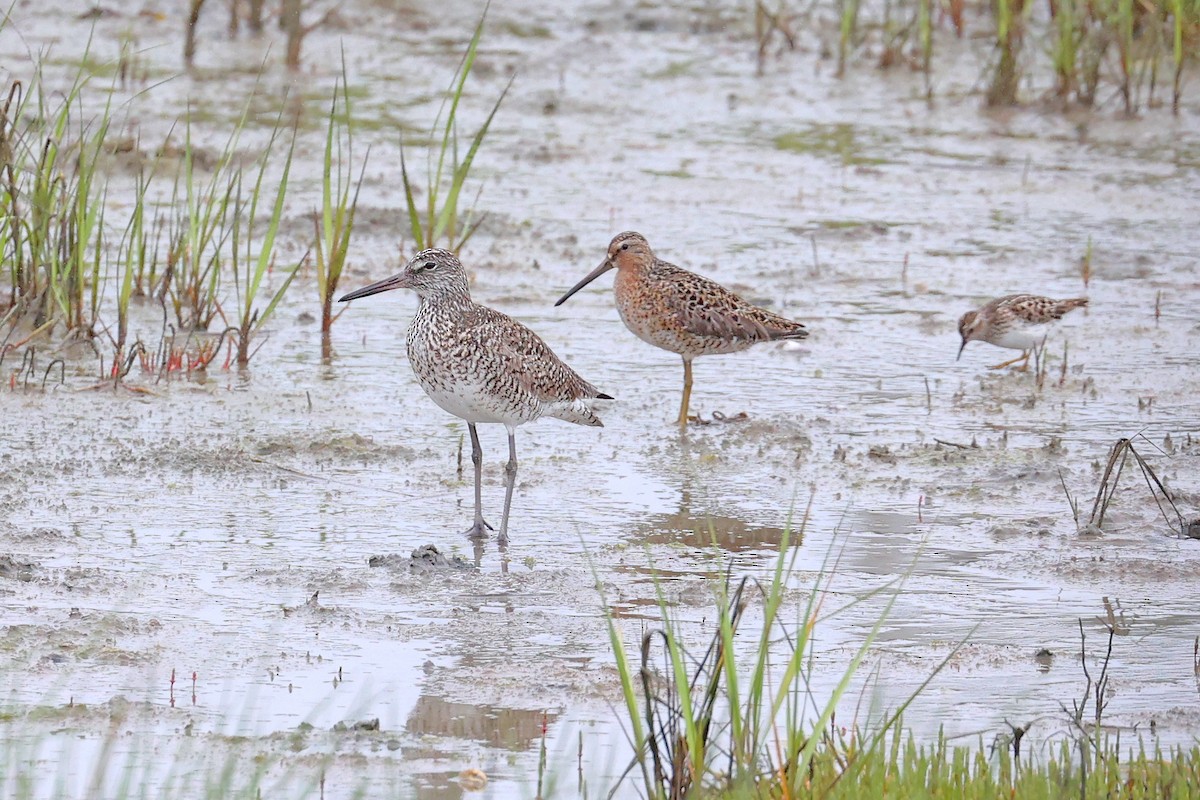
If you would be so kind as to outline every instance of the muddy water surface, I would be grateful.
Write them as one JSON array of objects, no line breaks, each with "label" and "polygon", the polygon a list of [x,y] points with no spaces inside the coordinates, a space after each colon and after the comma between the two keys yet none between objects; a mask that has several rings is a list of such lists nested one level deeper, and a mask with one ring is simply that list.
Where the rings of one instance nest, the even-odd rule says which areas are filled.
[{"label": "muddy water surface", "polygon": [[[1200,156],[1197,107],[1125,121],[1112,108],[1069,118],[1037,108],[987,115],[972,83],[982,67],[949,41],[930,106],[917,77],[860,69],[837,81],[815,38],[756,77],[747,18],[710,5],[672,10],[581,3],[569,13],[508,2],[494,6],[466,114],[477,121],[515,68],[518,76],[477,162],[485,224],[464,251],[478,299],[519,317],[616,402],[603,405],[601,431],[549,421],[521,429],[511,547],[473,549],[462,537],[472,502],[464,426],[425,399],[404,361],[403,333],[416,299],[392,294],[357,303],[335,326],[333,362],[320,363],[312,275],[298,278],[248,373],[215,369],[200,380],[137,378],[153,395],[84,391],[92,366],[81,360],[63,388],[5,391],[0,398],[0,533],[13,566],[0,572],[7,739],[82,797],[94,780],[116,787],[118,770],[96,777],[111,730],[120,730],[121,763],[148,782],[194,789],[225,759],[270,753],[269,781],[303,789],[324,773],[327,796],[348,795],[364,781],[381,796],[458,796],[462,769],[485,771],[490,797],[532,796],[544,736],[559,794],[608,785],[627,763],[617,685],[592,569],[631,642],[658,618],[651,565],[697,644],[711,633],[713,579],[768,570],[788,524],[812,502],[793,577],[797,602],[829,571],[832,609],[906,575],[842,718],[865,721],[902,701],[970,633],[904,720],[920,738],[946,733],[989,742],[1013,721],[1045,740],[1068,727],[1060,707],[1080,694],[1079,619],[1099,656],[1105,619],[1116,625],[1108,722],[1149,745],[1192,743],[1200,729],[1192,644],[1199,631],[1200,544],[1171,532],[1138,474],[1127,473],[1102,533],[1078,533],[1063,484],[1087,515],[1111,443],[1131,434],[1188,516],[1200,507],[1194,216]],[[226,40],[220,13],[204,19],[197,73],[176,77],[181,20],[123,11],[96,20],[94,48],[103,63],[132,31],[149,81],[116,93],[127,128],[151,147],[191,105],[197,139],[219,149],[245,97],[272,109],[289,83],[304,112],[285,247],[302,254],[319,191],[322,113],[345,45],[362,140],[372,145],[348,288],[394,272],[406,230],[398,184],[397,126],[427,127],[478,9],[346,3],[338,20],[308,37],[299,81],[272,69],[255,90],[262,43]],[[557,309],[552,301],[599,261],[612,234],[634,228],[664,256],[809,324],[809,340],[697,361],[693,411],[714,422],[680,436],[671,425],[683,380],[678,358],[642,344],[619,323],[607,276]],[[991,297],[1016,290],[1091,299],[1052,335],[1046,381],[985,369],[1009,354],[976,342],[955,362],[957,315]],[[30,54],[48,50],[47,81],[70,75],[91,25],[68,3],[52,3],[0,32],[7,74],[26,75]],[[881,598],[833,616],[819,628],[814,691],[829,690],[884,608]],[[497,519],[502,501],[503,429],[483,428],[486,513]],[[408,554],[430,543],[468,567],[411,570]],[[147,308],[139,335],[157,343],[155,311]],[[1092,276],[1085,287],[1078,267],[1091,242]]]}]

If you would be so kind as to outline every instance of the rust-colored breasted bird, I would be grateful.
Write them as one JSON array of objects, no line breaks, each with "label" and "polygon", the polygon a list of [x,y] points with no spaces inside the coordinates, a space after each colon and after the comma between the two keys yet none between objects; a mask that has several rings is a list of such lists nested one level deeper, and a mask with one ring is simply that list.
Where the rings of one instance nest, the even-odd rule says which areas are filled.
[{"label": "rust-colored breasted bird", "polygon": [[1030,353],[1040,350],[1052,325],[1073,309],[1087,306],[1087,297],[1061,300],[1027,294],[1014,294],[992,300],[977,310],[968,311],[960,318],[958,327],[962,342],[958,354],[958,359],[969,341],[978,340],[1004,348],[1022,350],[1022,355],[988,368],[999,369],[1021,362],[1020,371],[1027,369]]},{"label": "rust-colored breasted bird", "polygon": [[342,302],[398,288],[412,289],[419,297],[419,307],[407,330],[406,345],[409,362],[422,388],[440,408],[468,422],[474,469],[474,523],[465,533],[474,538],[484,538],[491,527],[484,521],[481,509],[481,471],[482,455],[476,423],[504,424],[508,433],[509,459],[505,469],[505,500],[498,542],[506,543],[510,509],[517,469],[515,427],[547,416],[582,425],[603,426],[587,402],[593,399],[613,399],[580,377],[551,351],[541,338],[524,325],[502,313],[471,301],[466,271],[454,253],[439,249],[427,249],[417,253],[399,274],[343,295]]},{"label": "rust-colored breasted bird", "polygon": [[692,381],[692,359],[701,355],[738,352],[760,342],[804,338],[809,334],[804,325],[753,305],[711,280],[658,259],[643,236],[635,232],[623,232],[611,241],[604,261],[555,303],[559,305],[603,273],[615,268],[618,272],[614,282],[616,304],[622,320],[633,333],[646,342],[681,356],[684,364],[684,386],[678,422],[681,428],[686,428]]}]

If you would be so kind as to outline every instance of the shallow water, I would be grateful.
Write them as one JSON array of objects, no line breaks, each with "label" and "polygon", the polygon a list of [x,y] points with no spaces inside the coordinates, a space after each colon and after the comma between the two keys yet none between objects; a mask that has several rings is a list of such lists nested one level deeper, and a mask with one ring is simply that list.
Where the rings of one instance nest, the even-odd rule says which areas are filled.
[{"label": "shallow water", "polygon": [[[1191,516],[1198,506],[1197,283],[1192,221],[1200,158],[1197,106],[1124,121],[1109,107],[1089,116],[981,111],[972,68],[938,76],[933,106],[922,101],[920,77],[858,68],[839,81],[811,49],[784,56],[756,78],[747,19],[706,8],[668,10],[581,4],[570,14],[514,2],[494,7],[467,113],[477,118],[516,68],[518,77],[478,158],[485,225],[464,251],[477,299],[519,317],[616,402],[601,405],[601,431],[549,421],[521,428],[511,547],[474,549],[457,533],[470,522],[470,460],[458,476],[464,427],[425,399],[404,361],[403,331],[416,300],[395,294],[356,303],[335,326],[333,363],[320,363],[312,276],[299,278],[247,374],[214,369],[201,380],[135,378],[154,395],[79,390],[91,378],[71,374],[66,387],[0,394],[0,504],[6,556],[34,564],[31,581],[0,579],[8,613],[0,638],[9,711],[26,721],[7,730],[55,775],[72,747],[71,783],[82,797],[115,718],[131,761],[153,783],[171,780],[146,753],[272,753],[271,779],[305,785],[323,770],[328,796],[348,795],[361,783],[397,796],[459,796],[463,768],[486,771],[490,797],[532,796],[543,729],[560,793],[576,794],[579,738],[588,787],[606,786],[626,765],[617,682],[591,569],[631,641],[658,619],[651,567],[696,643],[711,635],[712,582],[726,572],[765,574],[785,529],[812,502],[792,581],[801,599],[824,573],[834,608],[904,575],[897,599],[840,718],[865,722],[902,701],[969,632],[970,638],[904,716],[915,734],[991,739],[1032,719],[1038,740],[1064,732],[1066,705],[1082,691],[1078,619],[1098,657],[1105,618],[1118,622],[1107,721],[1149,744],[1192,743],[1200,730],[1192,659],[1200,543],[1172,535],[1136,472],[1126,473],[1104,535],[1077,534],[1063,482],[1087,514],[1112,442],[1141,432],[1139,447]],[[310,124],[298,148],[285,247],[299,255],[319,196],[320,117],[345,45],[363,143],[372,146],[347,289],[390,274],[406,230],[397,183],[396,124],[424,128],[478,10],[464,2],[439,11],[352,2],[338,30],[316,30],[306,42],[302,89]],[[600,260],[611,235],[640,229],[662,257],[704,273],[810,326],[809,340],[696,361],[692,412],[749,418],[696,427],[682,438],[672,426],[683,378],[677,357],[642,344],[619,323],[607,276],[557,309],[551,303]],[[223,12],[205,17],[197,75],[114,95],[148,144],[192,104],[196,138],[218,148],[263,55],[261,44],[225,41]],[[1047,384],[1039,391],[1031,375],[986,371],[1008,352],[972,343],[956,363],[958,314],[1012,290],[1091,298],[1051,336]],[[48,80],[64,74],[90,23],[60,2],[36,20],[22,14],[0,37],[7,65],[53,44]],[[112,58],[123,31],[135,30],[151,76],[176,72],[180,21],[117,15],[96,22],[95,51]],[[814,691],[828,690],[882,611],[881,598],[831,617],[819,626]],[[480,568],[419,573],[367,561],[432,543]],[[486,513],[497,518],[502,500],[503,430],[483,427]],[[269,109],[289,77],[272,70],[260,90]],[[379,718],[380,731],[331,731],[333,724]],[[1078,266],[1090,240],[1094,274],[1085,288]],[[139,333],[157,342],[153,308]]]}]

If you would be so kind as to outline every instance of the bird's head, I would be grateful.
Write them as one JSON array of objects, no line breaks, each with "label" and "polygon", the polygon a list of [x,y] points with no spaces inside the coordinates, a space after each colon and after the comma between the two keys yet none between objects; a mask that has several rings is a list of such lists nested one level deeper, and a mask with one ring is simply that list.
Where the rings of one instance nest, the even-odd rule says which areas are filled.
[{"label": "bird's head", "polygon": [[981,339],[986,335],[987,318],[973,310],[963,314],[959,320],[958,327],[961,338],[961,343],[958,354],[959,358],[968,341]]},{"label": "bird's head", "polygon": [[628,231],[617,235],[611,241],[604,261],[559,299],[554,305],[560,305],[576,292],[610,269],[634,269],[652,264],[656,258],[646,239],[640,233]]},{"label": "bird's head", "polygon": [[423,299],[436,299],[444,297],[469,298],[469,286],[466,272],[458,258],[447,250],[433,248],[420,251],[405,266],[402,271],[393,276],[348,293],[339,299],[343,302],[399,288],[411,289]]}]

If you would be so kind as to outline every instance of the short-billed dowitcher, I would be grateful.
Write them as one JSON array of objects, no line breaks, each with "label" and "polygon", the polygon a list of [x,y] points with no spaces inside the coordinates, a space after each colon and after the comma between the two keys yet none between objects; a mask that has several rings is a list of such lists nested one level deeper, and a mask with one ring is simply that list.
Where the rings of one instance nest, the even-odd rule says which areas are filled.
[{"label": "short-billed dowitcher", "polygon": [[1027,369],[1030,353],[1041,348],[1050,327],[1073,309],[1086,306],[1089,301],[1085,298],[1060,300],[1028,294],[1014,294],[992,300],[977,310],[967,311],[959,320],[958,329],[962,340],[957,359],[969,341],[978,340],[1004,348],[1022,350],[1022,356],[988,368],[999,369],[1021,362],[1020,370]]},{"label": "short-billed dowitcher", "polygon": [[684,384],[678,424],[686,428],[692,381],[692,359],[701,355],[738,352],[760,342],[805,338],[808,334],[804,325],[753,305],[711,280],[658,259],[643,236],[635,232],[623,232],[611,241],[604,261],[559,299],[555,305],[559,305],[610,268],[619,270],[614,282],[616,304],[624,324],[642,340],[681,356],[684,364]]},{"label": "short-billed dowitcher", "polygon": [[482,453],[476,427],[477,423],[500,423],[508,429],[509,460],[505,469],[505,501],[498,541],[506,543],[510,509],[517,469],[515,427],[548,416],[583,425],[602,427],[602,423],[585,401],[593,399],[612,399],[576,374],[532,331],[509,316],[471,301],[466,271],[454,253],[439,249],[427,249],[414,256],[399,274],[343,295],[342,302],[399,288],[412,289],[419,297],[419,307],[407,330],[406,344],[409,361],[422,388],[439,407],[467,422],[471,440],[474,471],[474,523],[465,533],[481,539],[491,527],[484,521],[481,508],[481,475]]}]

